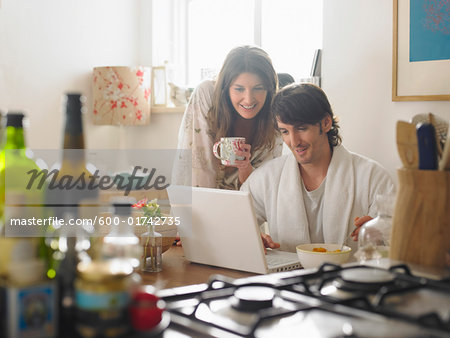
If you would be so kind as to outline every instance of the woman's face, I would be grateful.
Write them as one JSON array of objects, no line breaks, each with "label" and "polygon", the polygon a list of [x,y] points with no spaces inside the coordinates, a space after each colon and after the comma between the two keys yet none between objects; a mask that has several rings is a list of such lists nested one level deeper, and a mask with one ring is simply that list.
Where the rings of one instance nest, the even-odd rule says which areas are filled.
[{"label": "woman's face", "polygon": [[232,105],[239,115],[246,119],[252,119],[257,115],[264,105],[267,95],[267,91],[261,79],[258,75],[251,73],[242,73],[232,82],[229,88],[229,94]]}]

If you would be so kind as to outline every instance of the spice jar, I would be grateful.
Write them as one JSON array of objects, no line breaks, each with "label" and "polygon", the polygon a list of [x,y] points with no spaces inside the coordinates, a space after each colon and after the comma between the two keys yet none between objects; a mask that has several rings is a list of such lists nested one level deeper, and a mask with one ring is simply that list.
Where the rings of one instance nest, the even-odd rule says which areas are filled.
[{"label": "spice jar", "polygon": [[76,316],[76,331],[83,337],[117,337],[126,335],[130,330],[128,315],[128,307],[130,303],[130,291],[132,287],[133,280],[132,276],[133,268],[129,261],[122,259],[110,259],[112,260],[84,262],[79,263],[77,267],[78,273],[78,277],[75,282]]}]

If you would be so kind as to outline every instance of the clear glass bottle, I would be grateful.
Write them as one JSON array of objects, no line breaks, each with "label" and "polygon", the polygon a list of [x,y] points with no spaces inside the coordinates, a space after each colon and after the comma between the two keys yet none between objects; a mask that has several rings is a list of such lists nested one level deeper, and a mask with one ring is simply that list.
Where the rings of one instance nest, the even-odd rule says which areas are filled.
[{"label": "clear glass bottle", "polygon": [[365,223],[361,228],[358,235],[358,249],[355,255],[359,262],[364,262],[368,260],[378,260],[382,258],[387,258],[389,255],[390,239],[392,224],[392,219],[395,201],[395,196],[390,194],[383,194],[381,195],[377,195],[376,200],[378,211],[377,217]]},{"label": "clear glass bottle", "polygon": [[162,271],[162,235],[154,230],[154,225],[150,224],[149,227],[149,231],[145,232],[141,237],[141,244],[143,249],[142,264],[142,271],[149,272],[157,272]]},{"label": "clear glass bottle", "polygon": [[107,236],[104,236],[102,248],[102,258],[107,259],[120,258],[128,260],[134,269],[138,269],[140,265],[141,252],[141,248],[139,244],[139,238],[134,233],[132,228],[133,224],[131,217],[132,207],[133,203],[129,199],[128,203],[125,199],[123,200],[117,200],[113,202],[114,212],[113,216],[111,218],[111,229]]}]

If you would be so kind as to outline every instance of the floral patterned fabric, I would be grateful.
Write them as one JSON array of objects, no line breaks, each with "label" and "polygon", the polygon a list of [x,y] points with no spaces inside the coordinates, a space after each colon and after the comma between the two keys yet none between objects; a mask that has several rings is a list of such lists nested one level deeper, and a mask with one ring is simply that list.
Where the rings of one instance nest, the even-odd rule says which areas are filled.
[{"label": "floral patterned fabric", "polygon": [[[194,91],[184,114],[179,131],[178,140],[178,149],[187,149],[192,152],[181,151],[175,163],[172,179],[172,184],[214,188],[238,190],[240,186],[238,176],[238,169],[232,168],[221,165],[219,160],[213,155],[213,141],[208,133],[207,115],[211,107],[214,88],[214,81],[210,80],[204,80]],[[262,148],[252,151],[252,155],[250,160],[251,164],[254,168],[258,167],[264,162],[274,158],[280,156],[282,151],[282,142],[281,138],[277,138],[275,146],[272,150],[268,147]]]},{"label": "floral patterned fabric", "polygon": [[99,125],[105,124],[118,125],[147,125],[150,120],[150,114],[151,94],[150,87],[151,83],[150,78],[150,67],[95,67],[93,73],[93,94],[94,98],[93,107],[93,123]]}]

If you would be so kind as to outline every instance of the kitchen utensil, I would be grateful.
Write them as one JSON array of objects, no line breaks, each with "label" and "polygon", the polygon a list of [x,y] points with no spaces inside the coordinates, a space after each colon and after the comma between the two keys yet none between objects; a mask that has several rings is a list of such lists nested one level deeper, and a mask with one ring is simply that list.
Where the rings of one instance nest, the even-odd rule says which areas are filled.
[{"label": "kitchen utensil", "polygon": [[414,169],[418,169],[419,157],[418,150],[417,135],[416,128],[414,124],[403,121],[397,121],[396,129],[397,145],[398,152],[403,165],[405,168]]},{"label": "kitchen utensil", "polygon": [[447,139],[449,124],[449,122],[438,116],[432,113],[427,113],[429,114],[419,114],[415,115],[411,120],[411,124],[412,123],[417,126],[420,123],[424,123],[428,122],[433,124],[436,130],[437,135],[438,133],[438,138],[442,141]]},{"label": "kitchen utensil", "polygon": [[441,159],[439,163],[439,170],[450,170],[450,138],[447,138],[447,140],[444,147],[443,152]]},{"label": "kitchen utensil", "polygon": [[352,238],[353,232],[353,230],[344,240],[340,246],[339,250],[340,249],[342,251],[344,247],[346,242],[350,239]]},{"label": "kitchen utensil", "polygon": [[419,156],[419,170],[436,170],[438,163],[436,147],[436,137],[435,130],[434,126],[430,123],[422,123],[417,126],[417,136]]},{"label": "kitchen utensil", "polygon": [[442,147],[440,136],[438,135],[437,128],[437,123],[435,118],[433,114],[431,113],[429,113],[429,123],[431,123],[434,128],[435,141],[436,147],[437,157],[440,158],[441,158],[442,154],[442,150],[443,146]]}]

